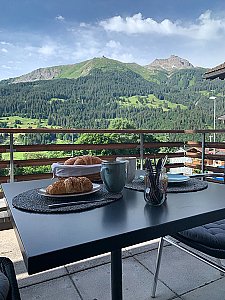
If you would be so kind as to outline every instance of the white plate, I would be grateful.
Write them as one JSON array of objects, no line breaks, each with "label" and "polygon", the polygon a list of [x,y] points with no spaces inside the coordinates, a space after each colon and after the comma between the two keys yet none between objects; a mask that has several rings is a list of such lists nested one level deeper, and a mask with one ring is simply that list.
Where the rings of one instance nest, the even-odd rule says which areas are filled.
[{"label": "white plate", "polygon": [[186,182],[190,180],[190,177],[188,176],[183,175],[179,174],[167,174],[168,176],[168,182],[171,183],[179,183]]},{"label": "white plate", "polygon": [[49,194],[46,193],[46,188],[40,188],[38,191],[39,194],[43,196],[55,198],[64,198],[75,197],[91,194],[96,192],[100,190],[101,189],[101,185],[93,183],[93,189],[91,191],[82,193],[66,194],[55,195]]},{"label": "white plate", "polygon": [[[188,176],[183,175],[179,174],[169,174],[167,173],[168,178],[168,182],[171,183],[179,183],[186,182],[190,180],[190,177]],[[144,175],[140,175],[139,178],[142,180],[144,180]]]}]

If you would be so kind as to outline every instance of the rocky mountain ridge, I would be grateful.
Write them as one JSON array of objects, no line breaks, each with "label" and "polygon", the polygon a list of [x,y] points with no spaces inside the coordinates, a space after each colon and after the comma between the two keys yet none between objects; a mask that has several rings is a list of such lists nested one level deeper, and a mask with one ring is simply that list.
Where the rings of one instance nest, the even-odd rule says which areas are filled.
[{"label": "rocky mountain ridge", "polygon": [[146,66],[147,69],[162,69],[167,71],[170,72],[175,70],[186,69],[194,68],[194,66],[187,60],[175,55],[171,55],[169,58],[165,59],[155,59],[153,62]]},{"label": "rocky mountain ridge", "polygon": [[95,58],[75,64],[56,66],[44,68],[40,68],[29,73],[18,77],[9,79],[8,81],[9,83],[30,82],[41,80],[50,80],[60,78],[76,79],[77,78],[89,75],[95,69],[100,69],[103,71],[113,70],[116,71],[125,71],[130,70],[140,75],[147,80],[154,81],[153,76],[155,76],[155,71],[161,71],[165,76],[169,75],[175,71],[183,69],[189,69],[195,67],[187,60],[174,55],[172,55],[166,59],[155,59],[153,62],[146,66],[142,66],[135,63],[124,63],[116,60],[110,59],[105,57]]},{"label": "rocky mountain ridge", "polygon": [[55,78],[59,75],[61,70],[60,69],[59,67],[51,67],[47,68],[40,68],[29,73],[23,75],[14,79],[13,82],[13,83],[24,82],[28,82],[40,80],[50,80]]}]

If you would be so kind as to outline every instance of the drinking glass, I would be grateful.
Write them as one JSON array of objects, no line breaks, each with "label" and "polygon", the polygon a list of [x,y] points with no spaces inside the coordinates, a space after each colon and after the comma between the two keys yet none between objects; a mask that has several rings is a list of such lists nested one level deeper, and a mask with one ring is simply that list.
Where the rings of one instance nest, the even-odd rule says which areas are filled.
[{"label": "drinking glass", "polygon": [[167,191],[168,179],[167,175],[163,173],[159,173],[159,174],[153,172],[153,173],[146,172],[144,179],[145,184],[144,193],[144,198],[146,202],[150,205],[157,206],[159,206],[163,204],[167,197]]}]

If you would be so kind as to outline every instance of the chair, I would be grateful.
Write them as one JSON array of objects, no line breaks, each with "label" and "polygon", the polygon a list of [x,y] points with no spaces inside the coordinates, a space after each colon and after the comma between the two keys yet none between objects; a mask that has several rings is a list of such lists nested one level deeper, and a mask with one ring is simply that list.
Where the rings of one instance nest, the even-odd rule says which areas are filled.
[{"label": "chair", "polygon": [[[2,283],[2,295],[0,292],[0,299],[11,300],[21,300],[15,272],[14,267],[12,262],[9,258],[5,257],[0,257],[0,280],[2,280],[0,283],[0,287]],[[6,294],[4,298],[3,292],[7,293]]]},{"label": "chair", "polygon": [[[225,269],[222,265],[220,259],[225,259],[225,219],[219,221],[200,226],[171,235],[173,240],[169,237],[161,237],[158,248],[158,252],[152,290],[152,298],[155,298],[158,277],[163,248],[164,240],[171,244],[188,253],[196,258],[220,271],[221,275],[224,275]],[[204,257],[204,254],[216,259],[217,263],[208,258]],[[191,250],[190,247],[200,252],[197,253]],[[185,247],[188,246],[189,248]]]},{"label": "chair", "polygon": [[[152,294],[152,298],[155,298],[157,284],[159,271],[163,248],[164,240],[198,259],[207,264],[213,267],[219,271],[222,276],[225,274],[225,267],[222,266],[220,259],[225,259],[225,219],[219,221],[200,226],[190,229],[171,235],[172,239],[169,237],[164,237],[160,238],[156,263],[156,268],[153,281]],[[225,173],[217,173],[209,174],[205,173],[192,176],[190,177],[210,177],[219,176],[224,177],[224,184],[225,182]],[[210,259],[203,255],[208,255],[212,259],[216,260],[217,263]],[[199,252],[192,251],[192,249],[196,250]]]}]

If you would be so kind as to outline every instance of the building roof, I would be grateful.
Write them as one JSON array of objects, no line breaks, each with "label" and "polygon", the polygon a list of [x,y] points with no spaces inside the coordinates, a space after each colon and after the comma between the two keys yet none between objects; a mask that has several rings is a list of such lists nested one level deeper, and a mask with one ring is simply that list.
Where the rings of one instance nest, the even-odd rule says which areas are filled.
[{"label": "building roof", "polygon": [[218,117],[218,120],[223,120],[224,122],[225,118],[225,115],[221,115],[223,116]]},{"label": "building roof", "polygon": [[213,68],[208,70],[204,75],[205,80],[206,79],[210,79],[211,80],[216,78],[223,79],[221,80],[225,79],[225,62]]}]

